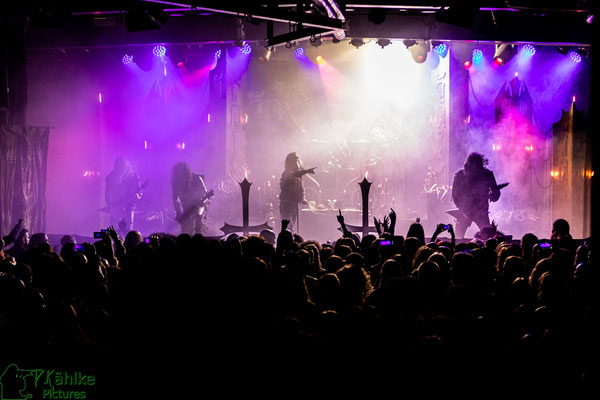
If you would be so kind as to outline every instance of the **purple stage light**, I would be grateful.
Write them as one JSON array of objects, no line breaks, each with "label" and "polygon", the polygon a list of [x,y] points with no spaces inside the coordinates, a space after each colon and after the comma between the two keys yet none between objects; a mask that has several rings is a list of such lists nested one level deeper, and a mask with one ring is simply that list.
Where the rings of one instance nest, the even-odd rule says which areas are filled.
[{"label": "purple stage light", "polygon": [[222,53],[221,49],[218,49],[215,53],[215,59],[219,59],[220,58]]},{"label": "purple stage light", "polygon": [[127,54],[123,56],[122,60],[123,64],[127,65],[133,62],[133,56]]},{"label": "purple stage light", "polygon": [[244,54],[250,54],[252,50],[251,46],[247,43],[242,46],[241,51]]},{"label": "purple stage light", "polygon": [[536,51],[534,46],[529,44],[525,44],[527,45],[523,46],[523,54],[527,56],[532,56],[534,55]]},{"label": "purple stage light", "polygon": [[472,60],[474,64],[478,64],[482,60],[483,56],[483,52],[479,49],[474,49],[472,52]]},{"label": "purple stage light", "polygon": [[154,56],[159,57],[163,57],[166,53],[166,49],[165,47],[161,45],[157,45],[156,47],[155,45],[152,51]]},{"label": "purple stage light", "polygon": [[301,46],[294,51],[294,56],[296,59],[300,59],[305,55],[305,51]]},{"label": "purple stage light", "polygon": [[446,44],[445,43],[441,43],[433,48],[433,51],[437,54],[441,56],[443,56],[446,54],[447,50],[448,49]]},{"label": "purple stage light", "polygon": [[572,61],[578,63],[582,61],[582,58],[580,54],[575,51],[569,51],[569,56]]}]

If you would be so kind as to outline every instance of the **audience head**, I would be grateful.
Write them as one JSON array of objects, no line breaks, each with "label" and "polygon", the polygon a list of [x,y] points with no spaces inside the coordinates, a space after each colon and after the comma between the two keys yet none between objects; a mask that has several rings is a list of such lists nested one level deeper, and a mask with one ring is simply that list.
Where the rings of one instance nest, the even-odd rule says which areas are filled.
[{"label": "audience head", "polygon": [[69,243],[76,244],[77,242],[74,236],[72,235],[63,235],[60,241],[61,246],[63,246],[67,243]]},{"label": "audience head", "polygon": [[425,235],[423,227],[420,223],[421,222],[415,222],[410,225],[406,237],[409,238],[411,237],[416,238],[419,240],[421,245],[425,245],[426,244],[425,239]]},{"label": "audience head", "polygon": [[31,237],[29,241],[29,249],[31,249],[35,248],[39,245],[44,244],[50,244],[50,241],[48,237],[45,233],[36,233],[31,236]]},{"label": "audience head", "polygon": [[383,287],[390,280],[394,278],[403,278],[404,274],[401,264],[397,260],[393,259],[389,259],[384,262],[381,267],[381,275],[379,285],[379,287]]},{"label": "audience head", "polygon": [[267,243],[274,245],[276,244],[276,236],[274,232],[271,230],[265,229],[260,232],[260,236],[264,238]]},{"label": "audience head", "polygon": [[143,238],[141,233],[138,231],[134,230],[127,232],[124,242],[124,247],[125,247],[127,251],[134,250],[136,249],[139,244],[143,242]]},{"label": "audience head", "polygon": [[26,229],[21,229],[16,239],[15,238],[14,246],[20,247],[23,248],[27,248],[29,245],[30,238],[29,231]]}]

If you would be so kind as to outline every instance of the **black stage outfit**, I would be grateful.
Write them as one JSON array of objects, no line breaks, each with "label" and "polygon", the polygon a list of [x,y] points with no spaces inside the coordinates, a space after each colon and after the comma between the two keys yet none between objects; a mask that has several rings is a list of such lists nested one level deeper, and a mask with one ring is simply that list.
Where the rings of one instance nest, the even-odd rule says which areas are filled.
[{"label": "black stage outfit", "polygon": [[282,174],[280,181],[280,188],[281,190],[279,198],[280,202],[280,218],[290,220],[289,228],[297,228],[298,220],[298,203],[306,203],[304,187],[302,181],[302,176],[307,173],[310,173],[311,170],[295,170],[285,169]]},{"label": "black stage outfit", "polygon": [[206,203],[208,199],[213,193],[207,190],[202,175],[195,173],[191,173],[189,180],[186,185],[178,186],[173,188],[173,203],[177,215],[176,220],[181,224],[181,233],[186,233],[191,235],[198,234],[206,234],[206,228],[203,222],[205,215]]},{"label": "black stage outfit", "polygon": [[462,238],[472,222],[476,223],[480,230],[485,226],[490,225],[489,214],[489,201],[496,202],[500,196],[500,189],[499,189],[492,171],[486,168],[483,168],[471,173],[467,173],[464,169],[459,170],[454,177],[452,191],[452,198],[460,212],[457,221],[455,230],[458,237]]},{"label": "black stage outfit", "polygon": [[117,225],[119,221],[124,220],[127,225],[126,230],[129,231],[133,229],[135,206],[137,201],[141,198],[140,187],[140,183],[139,174],[130,170],[122,171],[113,170],[106,178],[105,198],[110,218],[110,225]]}]

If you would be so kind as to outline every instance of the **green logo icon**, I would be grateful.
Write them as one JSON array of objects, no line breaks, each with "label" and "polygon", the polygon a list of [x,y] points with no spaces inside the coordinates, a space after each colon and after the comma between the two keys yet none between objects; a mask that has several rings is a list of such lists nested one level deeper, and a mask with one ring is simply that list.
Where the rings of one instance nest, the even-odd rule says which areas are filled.
[{"label": "green logo icon", "polygon": [[6,368],[4,372],[0,377],[0,400],[26,400],[32,397],[32,394],[28,393],[26,377],[34,375],[31,370],[26,370],[20,369],[16,364],[9,364]]}]

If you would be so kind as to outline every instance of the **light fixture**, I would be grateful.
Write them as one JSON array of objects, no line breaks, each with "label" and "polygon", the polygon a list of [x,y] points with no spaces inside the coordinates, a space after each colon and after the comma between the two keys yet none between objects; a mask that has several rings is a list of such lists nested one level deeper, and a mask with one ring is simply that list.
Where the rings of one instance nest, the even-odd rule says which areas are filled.
[{"label": "light fixture", "polygon": [[498,65],[503,65],[509,62],[513,58],[516,53],[517,49],[517,45],[502,43],[504,44],[496,44],[496,50],[494,56],[494,62]]},{"label": "light fixture", "polygon": [[160,45],[155,45],[152,51],[154,56],[159,57],[163,57],[166,53],[166,49],[164,46]]},{"label": "light fixture", "polygon": [[414,61],[418,63],[423,63],[427,60],[427,55],[430,49],[430,44],[429,42],[413,40],[404,40],[403,42],[412,56]]},{"label": "light fixture", "polygon": [[273,51],[274,50],[270,47],[264,46],[266,47],[262,47],[258,48],[257,53],[258,60],[262,62],[269,61],[272,55]]},{"label": "light fixture", "polygon": [[376,43],[383,48],[390,44],[392,42],[388,39],[378,39]]},{"label": "light fixture", "polygon": [[483,52],[479,48],[475,48],[472,52],[472,60],[473,64],[479,64],[483,58]]},{"label": "light fixture", "polygon": [[300,47],[296,49],[295,50],[293,54],[294,54],[294,58],[299,59],[303,58],[305,54],[305,52],[304,48]]},{"label": "light fixture", "polygon": [[310,44],[313,46],[317,47],[321,46],[322,42],[322,41],[319,35],[318,37],[314,35],[310,37]]},{"label": "light fixture", "polygon": [[344,39],[346,35],[346,32],[342,29],[337,29],[333,31],[334,41],[338,41],[338,42]]},{"label": "light fixture", "polygon": [[133,56],[128,54],[125,54],[122,59],[123,64],[127,65],[133,62]]},{"label": "light fixture", "polygon": [[364,45],[364,43],[363,39],[355,38],[350,41],[350,44],[356,47],[357,49],[363,45]]},{"label": "light fixture", "polygon": [[576,63],[580,63],[582,61],[582,57],[577,51],[571,50],[568,54],[571,60]]},{"label": "light fixture", "polygon": [[582,58],[587,58],[588,54],[588,50],[583,47],[579,47],[579,48],[570,50],[568,54],[572,61],[579,63],[584,59]]},{"label": "light fixture", "polygon": [[535,55],[536,51],[535,47],[534,46],[530,44],[527,44],[523,46],[522,51],[525,56],[531,56]]},{"label": "light fixture", "polygon": [[434,41],[433,43],[432,41],[432,50],[437,54],[442,57],[446,56],[448,52],[448,47],[446,43],[442,42],[438,42]]},{"label": "light fixture", "polygon": [[249,54],[253,51],[252,50],[251,46],[247,43],[246,43],[242,46],[241,51],[244,54]]}]

